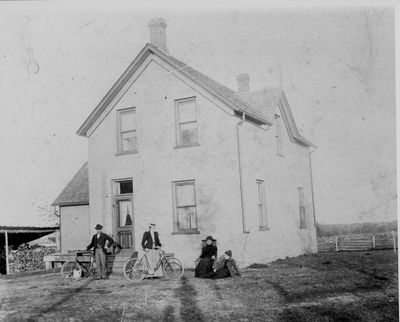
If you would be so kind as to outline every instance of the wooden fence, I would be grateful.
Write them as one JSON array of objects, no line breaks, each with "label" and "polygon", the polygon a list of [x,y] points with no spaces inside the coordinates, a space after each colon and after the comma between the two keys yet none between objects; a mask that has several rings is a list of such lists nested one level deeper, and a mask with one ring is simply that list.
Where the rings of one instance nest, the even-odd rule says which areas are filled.
[{"label": "wooden fence", "polygon": [[376,234],[372,235],[371,234],[349,235],[338,236],[328,237],[321,237],[317,239],[318,251],[321,252],[348,251],[360,251],[371,250],[392,249],[397,253],[398,245],[398,236],[397,232],[391,232],[389,233]]}]

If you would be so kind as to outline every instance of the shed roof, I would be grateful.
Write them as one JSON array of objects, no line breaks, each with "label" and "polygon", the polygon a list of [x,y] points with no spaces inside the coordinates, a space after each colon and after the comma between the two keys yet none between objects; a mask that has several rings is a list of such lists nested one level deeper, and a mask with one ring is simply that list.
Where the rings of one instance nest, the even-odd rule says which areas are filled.
[{"label": "shed roof", "polygon": [[51,206],[82,205],[89,204],[89,194],[88,171],[88,162],[85,162],[83,165],[63,190],[54,201]]},{"label": "shed roof", "polygon": [[59,229],[59,227],[47,227],[27,226],[0,226],[0,233],[2,233],[6,231],[10,233],[49,233],[53,232],[57,229]]},{"label": "shed roof", "polygon": [[8,245],[17,246],[21,245],[21,244],[30,242],[48,234],[52,233],[60,227],[46,227],[24,226],[0,226],[0,247],[5,246],[5,236],[7,232],[7,237]]}]

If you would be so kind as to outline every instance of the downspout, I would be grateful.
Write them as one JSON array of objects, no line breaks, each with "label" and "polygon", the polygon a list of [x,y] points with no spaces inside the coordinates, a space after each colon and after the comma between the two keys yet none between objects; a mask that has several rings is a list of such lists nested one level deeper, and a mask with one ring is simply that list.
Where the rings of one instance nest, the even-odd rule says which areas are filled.
[{"label": "downspout", "polygon": [[311,155],[314,151],[315,153],[315,148],[312,148],[312,146],[309,150],[309,159],[310,173],[311,185],[312,203],[313,211],[314,225],[316,228],[316,215],[315,210],[314,193],[313,181],[312,166],[312,160]]},{"label": "downspout", "polygon": [[247,229],[245,214],[244,200],[243,183],[243,177],[241,161],[241,151],[240,147],[239,130],[239,126],[243,126],[242,125],[245,119],[245,114],[243,111],[242,115],[242,119],[236,124],[237,138],[238,161],[239,175],[240,196],[241,202],[242,217],[243,233],[248,234],[249,232]]},{"label": "downspout", "polygon": [[6,273],[8,276],[10,272],[9,267],[9,253],[8,236],[8,232],[9,231],[5,230],[5,247],[6,263]]}]

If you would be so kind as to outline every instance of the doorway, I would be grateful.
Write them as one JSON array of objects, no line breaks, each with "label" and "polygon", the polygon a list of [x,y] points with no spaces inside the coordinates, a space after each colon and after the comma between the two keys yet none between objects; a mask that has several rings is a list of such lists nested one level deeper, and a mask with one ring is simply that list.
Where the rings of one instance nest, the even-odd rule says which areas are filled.
[{"label": "doorway", "polygon": [[113,205],[114,211],[114,235],[116,240],[123,248],[134,249],[134,218],[133,195],[133,188],[132,179],[126,179],[122,180],[114,180],[114,201]]}]

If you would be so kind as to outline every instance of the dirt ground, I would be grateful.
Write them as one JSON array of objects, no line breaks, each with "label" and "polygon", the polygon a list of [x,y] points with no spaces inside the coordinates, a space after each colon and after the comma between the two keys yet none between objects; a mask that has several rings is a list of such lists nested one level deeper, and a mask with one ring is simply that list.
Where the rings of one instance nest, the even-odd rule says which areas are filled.
[{"label": "dirt ground", "polygon": [[243,277],[218,280],[195,279],[192,271],[187,271],[180,281],[171,281],[164,279],[145,280],[137,284],[129,282],[122,276],[110,276],[110,280],[102,281],[88,279],[72,282],[64,281],[56,274],[0,279],[0,321],[183,321],[386,321],[398,321],[398,280],[397,255],[392,251],[317,254],[276,261],[267,265],[254,265],[243,270]]}]

